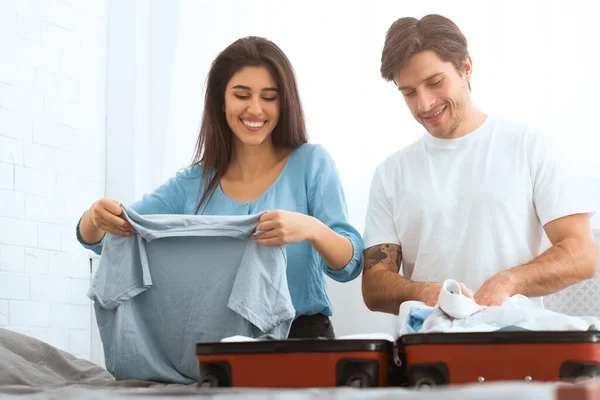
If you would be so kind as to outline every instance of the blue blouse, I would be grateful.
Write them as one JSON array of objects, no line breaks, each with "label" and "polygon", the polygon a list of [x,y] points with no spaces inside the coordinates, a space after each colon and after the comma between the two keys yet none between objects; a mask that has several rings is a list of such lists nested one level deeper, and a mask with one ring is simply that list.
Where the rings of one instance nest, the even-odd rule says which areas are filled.
[{"label": "blue blouse", "polygon": [[[313,216],[338,233],[351,241],[353,248],[353,255],[348,264],[340,270],[330,269],[308,241],[286,245],[287,257],[287,276],[292,302],[296,310],[296,316],[317,314],[332,315],[332,306],[327,293],[325,274],[338,282],[347,282],[357,277],[361,271],[364,246],[361,236],[358,231],[349,224],[344,193],[334,161],[323,146],[315,144],[304,144],[291,153],[279,177],[255,202],[237,202],[226,196],[219,185],[207,205],[201,207],[200,212],[206,215],[240,215],[257,214],[264,211],[281,210],[297,212]],[[194,214],[203,192],[202,166],[193,166],[182,170],[165,183],[129,206],[139,214]],[[83,243],[78,232],[78,237],[83,246],[100,254],[104,240],[92,245]]]}]

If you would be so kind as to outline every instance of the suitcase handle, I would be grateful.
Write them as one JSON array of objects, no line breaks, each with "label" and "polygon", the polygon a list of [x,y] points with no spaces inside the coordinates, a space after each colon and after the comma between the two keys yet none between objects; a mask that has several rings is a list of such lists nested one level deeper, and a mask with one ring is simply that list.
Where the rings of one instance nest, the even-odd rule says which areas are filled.
[{"label": "suitcase handle", "polygon": [[393,341],[393,351],[392,349],[393,355],[393,360],[394,364],[398,367],[402,367],[402,363],[399,352],[399,347],[396,340],[394,343]]}]

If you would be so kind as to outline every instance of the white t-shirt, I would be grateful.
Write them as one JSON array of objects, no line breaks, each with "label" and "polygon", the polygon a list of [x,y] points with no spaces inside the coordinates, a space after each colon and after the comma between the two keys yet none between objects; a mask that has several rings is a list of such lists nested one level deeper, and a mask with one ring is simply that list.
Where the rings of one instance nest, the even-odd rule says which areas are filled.
[{"label": "white t-shirt", "polygon": [[462,282],[476,292],[489,277],[498,272],[530,261],[541,253],[544,224],[561,217],[578,213],[594,214],[594,204],[590,195],[554,149],[546,142],[545,138],[530,127],[499,118],[487,117],[483,124],[468,135],[455,139],[439,139],[427,133],[422,138],[392,155],[377,168],[372,181],[365,231],[365,248],[384,243],[401,244],[403,257],[402,274],[411,280],[442,282],[447,279],[454,279]]}]

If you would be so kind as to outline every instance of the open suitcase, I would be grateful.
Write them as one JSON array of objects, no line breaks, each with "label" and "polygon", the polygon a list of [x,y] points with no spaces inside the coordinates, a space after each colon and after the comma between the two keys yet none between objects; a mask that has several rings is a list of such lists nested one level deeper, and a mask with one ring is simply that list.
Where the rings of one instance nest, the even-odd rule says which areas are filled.
[{"label": "open suitcase", "polygon": [[195,346],[200,369],[199,385],[210,387],[248,387],[293,388],[346,386],[361,387],[384,387],[394,385],[400,381],[400,361],[395,343],[389,340],[357,339],[310,339],[304,340],[291,339],[287,340],[265,340],[242,342],[199,343]]},{"label": "open suitcase", "polygon": [[405,335],[398,339],[398,346],[403,348],[406,359],[406,374],[411,386],[418,387],[509,380],[542,381],[567,381],[572,382],[591,377],[600,376],[600,331],[500,331],[480,333],[430,333]]}]

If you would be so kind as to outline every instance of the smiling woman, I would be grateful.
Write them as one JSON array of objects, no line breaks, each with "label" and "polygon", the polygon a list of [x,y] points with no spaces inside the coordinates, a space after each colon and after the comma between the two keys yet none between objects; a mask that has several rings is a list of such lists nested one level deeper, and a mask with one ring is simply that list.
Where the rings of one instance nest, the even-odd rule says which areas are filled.
[{"label": "smiling woman", "polygon": [[221,189],[231,198],[242,202],[255,200],[275,181],[281,172],[290,153],[290,148],[277,149],[270,173],[265,174],[265,179],[250,186],[244,184],[244,174],[252,172],[240,167],[238,160],[241,148],[247,148],[251,146],[253,153],[271,145],[270,140],[273,131],[279,120],[280,109],[279,94],[276,83],[267,68],[263,66],[254,67],[248,66],[235,73],[229,82],[225,91],[224,110],[227,122],[232,132],[232,146],[234,153],[238,156],[233,159],[235,164],[231,164],[220,181]]},{"label": "smiling woman", "polygon": [[[255,180],[252,175],[264,175],[254,167],[261,165],[272,171],[257,182],[252,182],[252,187],[261,186],[264,190],[275,181],[290,151],[307,142],[304,115],[291,62],[279,47],[266,39],[250,37],[237,40],[220,53],[213,62],[208,75],[203,118],[194,163],[203,165],[204,192],[197,209],[206,204],[218,185],[232,187],[228,183]],[[257,151],[261,156],[261,162],[247,160],[246,156],[256,157]],[[251,195],[242,201],[254,200]],[[247,164],[242,168],[239,163]]]},{"label": "smiling woman", "polygon": [[[348,221],[345,198],[336,167],[331,156],[322,146],[308,144],[303,111],[292,66],[286,55],[271,41],[256,37],[247,37],[235,41],[219,54],[212,64],[208,76],[203,115],[192,165],[129,207],[139,214],[176,214],[237,215],[261,214],[252,239],[265,246],[285,246],[287,258],[287,280],[296,315],[288,337],[334,337],[334,331],[329,319],[332,309],[325,282],[325,275],[341,282],[353,281],[361,272],[363,244],[360,234]],[[126,236],[131,235],[131,226],[125,220],[118,200],[102,199],[92,205],[80,221],[77,233],[80,241],[85,247],[100,253],[105,232]]]},{"label": "smiling woman", "polygon": [[[244,136],[248,132],[262,132],[260,136],[252,135],[253,138],[259,138],[261,144],[277,124],[279,117],[279,91],[271,74],[264,66],[257,67],[244,67],[232,77],[227,87],[225,97],[225,110],[227,121],[237,139],[244,142]],[[240,122],[244,123],[240,129]]]}]

